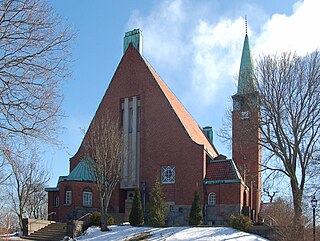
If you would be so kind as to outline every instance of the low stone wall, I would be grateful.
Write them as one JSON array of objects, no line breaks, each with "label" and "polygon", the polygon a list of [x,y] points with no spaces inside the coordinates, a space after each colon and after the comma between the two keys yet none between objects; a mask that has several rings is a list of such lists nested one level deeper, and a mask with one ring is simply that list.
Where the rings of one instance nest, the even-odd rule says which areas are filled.
[{"label": "low stone wall", "polygon": [[260,224],[258,225],[254,225],[251,227],[250,227],[248,231],[251,233],[256,234],[265,238],[272,240],[275,240],[273,239],[272,238],[272,228],[269,226],[264,224]]},{"label": "low stone wall", "polygon": [[52,223],[55,223],[55,221],[42,220],[26,218],[24,219],[23,220],[23,235],[26,236],[30,235],[30,234],[39,230]]},{"label": "low stone wall", "polygon": [[67,224],[67,236],[73,238],[77,237],[83,233],[84,227],[84,221],[72,220],[74,221],[69,221]]}]

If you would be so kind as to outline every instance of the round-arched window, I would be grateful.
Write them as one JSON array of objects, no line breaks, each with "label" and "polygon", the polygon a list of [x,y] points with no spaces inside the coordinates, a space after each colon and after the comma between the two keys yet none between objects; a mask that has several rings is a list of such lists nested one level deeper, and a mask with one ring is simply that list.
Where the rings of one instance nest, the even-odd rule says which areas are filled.
[{"label": "round-arched window", "polygon": [[212,193],[209,193],[208,198],[208,205],[212,205],[212,206],[216,205],[216,194],[214,192],[210,192]]}]

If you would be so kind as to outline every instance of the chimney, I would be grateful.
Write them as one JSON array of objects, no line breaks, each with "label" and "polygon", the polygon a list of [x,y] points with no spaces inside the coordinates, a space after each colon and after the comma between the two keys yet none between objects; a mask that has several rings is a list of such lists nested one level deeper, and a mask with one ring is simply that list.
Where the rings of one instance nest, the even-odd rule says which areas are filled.
[{"label": "chimney", "polygon": [[124,40],[124,53],[125,53],[130,43],[132,43],[135,48],[139,51],[140,55],[142,55],[142,31],[141,33],[140,29],[135,29],[131,31],[125,33]]},{"label": "chimney", "polygon": [[203,128],[203,131],[205,135],[212,144],[213,144],[213,130],[211,126],[207,126]]}]

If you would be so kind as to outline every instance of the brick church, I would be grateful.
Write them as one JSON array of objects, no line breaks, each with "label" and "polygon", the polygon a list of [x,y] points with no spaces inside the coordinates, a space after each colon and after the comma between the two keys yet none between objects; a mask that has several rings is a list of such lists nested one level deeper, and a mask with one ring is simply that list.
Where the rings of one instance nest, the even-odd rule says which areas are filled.
[{"label": "brick church", "polygon": [[[98,118],[108,110],[122,122],[125,144],[129,150],[123,159],[122,168],[122,179],[113,192],[107,211],[119,222],[128,221],[135,187],[140,187],[144,211],[147,211],[149,193],[157,177],[162,184],[167,204],[167,225],[178,225],[187,224],[196,186],[199,187],[201,201],[203,206],[204,222],[210,225],[218,225],[228,222],[231,213],[236,215],[243,214],[249,216],[253,221],[257,221],[261,202],[261,176],[260,172],[261,154],[261,149],[258,143],[260,133],[258,128],[259,114],[258,97],[255,78],[253,72],[248,37],[246,33],[243,49],[239,74],[237,93],[233,96],[232,127],[232,159],[228,159],[217,151],[213,143],[213,133],[211,127],[201,128],[144,57],[142,51],[142,32],[138,29],[125,33],[124,42],[124,54],[105,93],[97,110],[94,118]],[[99,210],[99,199],[89,167],[84,158],[84,148],[82,143],[78,151],[70,160],[70,172],[68,176],[60,176],[56,187],[45,188],[48,193],[48,204],[49,220],[64,221],[78,218],[89,212]]]}]

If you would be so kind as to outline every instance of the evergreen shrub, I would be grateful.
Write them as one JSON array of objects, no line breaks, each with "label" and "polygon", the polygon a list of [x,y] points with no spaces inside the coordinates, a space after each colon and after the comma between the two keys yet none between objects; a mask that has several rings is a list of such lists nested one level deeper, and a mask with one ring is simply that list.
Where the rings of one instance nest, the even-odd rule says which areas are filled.
[{"label": "evergreen shrub", "polygon": [[132,226],[140,226],[144,224],[144,221],[143,212],[140,194],[140,190],[138,187],[135,189],[135,193],[133,201],[132,207],[129,218],[129,221]]},{"label": "evergreen shrub", "polygon": [[149,222],[150,224],[155,227],[163,226],[165,225],[167,209],[167,205],[166,204],[164,195],[159,179],[156,179],[156,181],[153,187],[150,192],[150,197],[149,216],[148,214]]},{"label": "evergreen shrub", "polygon": [[237,216],[233,215],[231,215],[230,218],[230,226],[235,229],[237,229],[243,231],[247,231],[253,224],[253,223],[249,217],[242,215]]},{"label": "evergreen shrub", "polygon": [[203,216],[202,209],[199,198],[199,190],[198,185],[194,194],[194,198],[191,209],[189,217],[189,225],[201,225],[203,222]]}]

